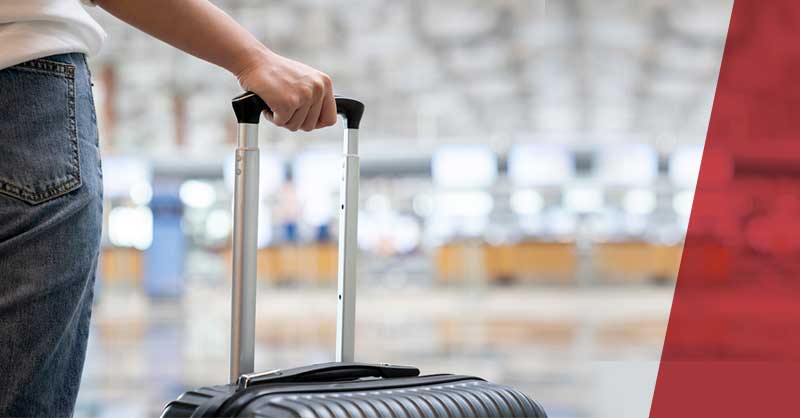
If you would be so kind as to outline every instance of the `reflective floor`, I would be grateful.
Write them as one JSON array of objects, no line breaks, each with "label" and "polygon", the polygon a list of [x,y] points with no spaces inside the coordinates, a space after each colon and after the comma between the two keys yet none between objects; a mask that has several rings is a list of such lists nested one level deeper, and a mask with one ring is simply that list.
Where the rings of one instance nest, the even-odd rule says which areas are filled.
[{"label": "reflective floor", "polygon": [[[545,405],[551,417],[646,417],[673,292],[672,286],[654,287],[611,286],[582,288],[567,287],[419,288],[388,288],[360,289],[358,298],[357,359],[416,365],[425,373],[447,372],[473,374],[520,388]],[[229,335],[229,288],[219,284],[191,283],[181,300],[150,300],[138,290],[108,287],[101,290],[95,310],[87,362],[75,417],[80,418],[157,417],[164,404],[185,390],[197,386],[224,383],[227,378]],[[335,328],[335,288],[263,288],[259,290],[256,368],[265,370],[333,360]]]}]

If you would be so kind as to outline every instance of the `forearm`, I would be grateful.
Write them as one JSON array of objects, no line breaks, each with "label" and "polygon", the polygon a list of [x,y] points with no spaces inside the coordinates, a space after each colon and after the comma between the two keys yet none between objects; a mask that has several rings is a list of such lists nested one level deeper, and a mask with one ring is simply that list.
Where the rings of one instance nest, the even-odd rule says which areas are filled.
[{"label": "forearm", "polygon": [[258,60],[266,60],[273,54],[248,32],[229,16],[207,0],[96,0],[97,4],[113,15],[131,25],[171,45],[195,56],[229,70],[233,74],[238,75]]},{"label": "forearm", "polygon": [[336,109],[330,77],[318,70],[273,53],[230,17],[207,0],[95,0],[97,4],[118,18],[171,45],[204,60],[225,68],[236,76],[242,88],[258,94],[271,107],[273,123],[291,130],[302,129],[308,131],[336,123]]}]

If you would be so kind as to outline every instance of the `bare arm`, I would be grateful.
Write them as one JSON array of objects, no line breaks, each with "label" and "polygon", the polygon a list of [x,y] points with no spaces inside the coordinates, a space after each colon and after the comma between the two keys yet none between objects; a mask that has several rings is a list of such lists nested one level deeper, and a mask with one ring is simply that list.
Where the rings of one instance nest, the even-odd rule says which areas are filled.
[{"label": "bare arm", "polygon": [[225,13],[207,0],[96,0],[97,4],[118,18],[171,45],[204,60],[225,68],[237,77],[242,87],[256,93],[264,99],[274,111],[273,123],[291,130],[310,130],[334,124],[337,119],[331,80],[327,75],[303,64],[280,56],[271,51]]}]

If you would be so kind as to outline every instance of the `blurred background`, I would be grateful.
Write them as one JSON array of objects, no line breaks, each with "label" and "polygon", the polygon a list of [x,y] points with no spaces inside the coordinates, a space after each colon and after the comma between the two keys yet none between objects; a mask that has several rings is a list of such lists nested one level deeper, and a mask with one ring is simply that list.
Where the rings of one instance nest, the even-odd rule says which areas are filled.
[{"label": "blurred background", "polygon": [[[216,0],[218,4],[274,50],[331,74],[336,91],[365,101],[367,108],[362,126],[357,359],[417,365],[426,373],[451,372],[477,375],[521,388],[545,405],[551,417],[647,417],[733,0],[458,0],[294,0]],[[229,350],[232,161],[236,128],[229,102],[240,90],[232,75],[153,40],[96,8],[91,11],[110,35],[102,53],[91,60],[104,163],[105,201],[104,240],[88,356],[76,413],[79,418],[157,416],[164,404],[188,388],[226,382]],[[341,127],[296,134],[263,125],[256,369],[284,368],[334,359],[337,211]],[[713,242],[722,231],[710,231],[708,281],[722,276],[712,258],[725,256]]]}]

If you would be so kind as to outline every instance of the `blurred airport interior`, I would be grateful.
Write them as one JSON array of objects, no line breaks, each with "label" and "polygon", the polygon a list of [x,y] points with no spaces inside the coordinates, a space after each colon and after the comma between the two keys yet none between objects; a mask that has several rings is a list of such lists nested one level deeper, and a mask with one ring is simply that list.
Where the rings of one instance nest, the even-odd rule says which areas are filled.
[{"label": "blurred airport interior", "polygon": [[[275,51],[329,72],[339,93],[362,99],[367,106],[361,133],[361,189],[357,359],[417,365],[426,373],[446,371],[478,375],[523,389],[543,403],[552,417],[644,417],[648,410],[700,162],[732,1],[591,0],[293,1],[215,0]],[[110,35],[103,52],[91,60],[104,163],[105,201],[104,240],[88,358],[76,414],[80,418],[156,416],[165,403],[187,388],[225,382],[228,363],[232,164],[236,125],[228,102],[240,91],[233,76],[132,30],[98,8],[91,11]],[[340,129],[294,134],[262,123],[257,367],[268,369],[332,360],[335,319],[336,248]],[[714,239],[728,230],[708,231],[708,281],[723,277],[714,260],[727,256]],[[613,399],[640,398],[641,406],[627,402],[622,410]]]}]

